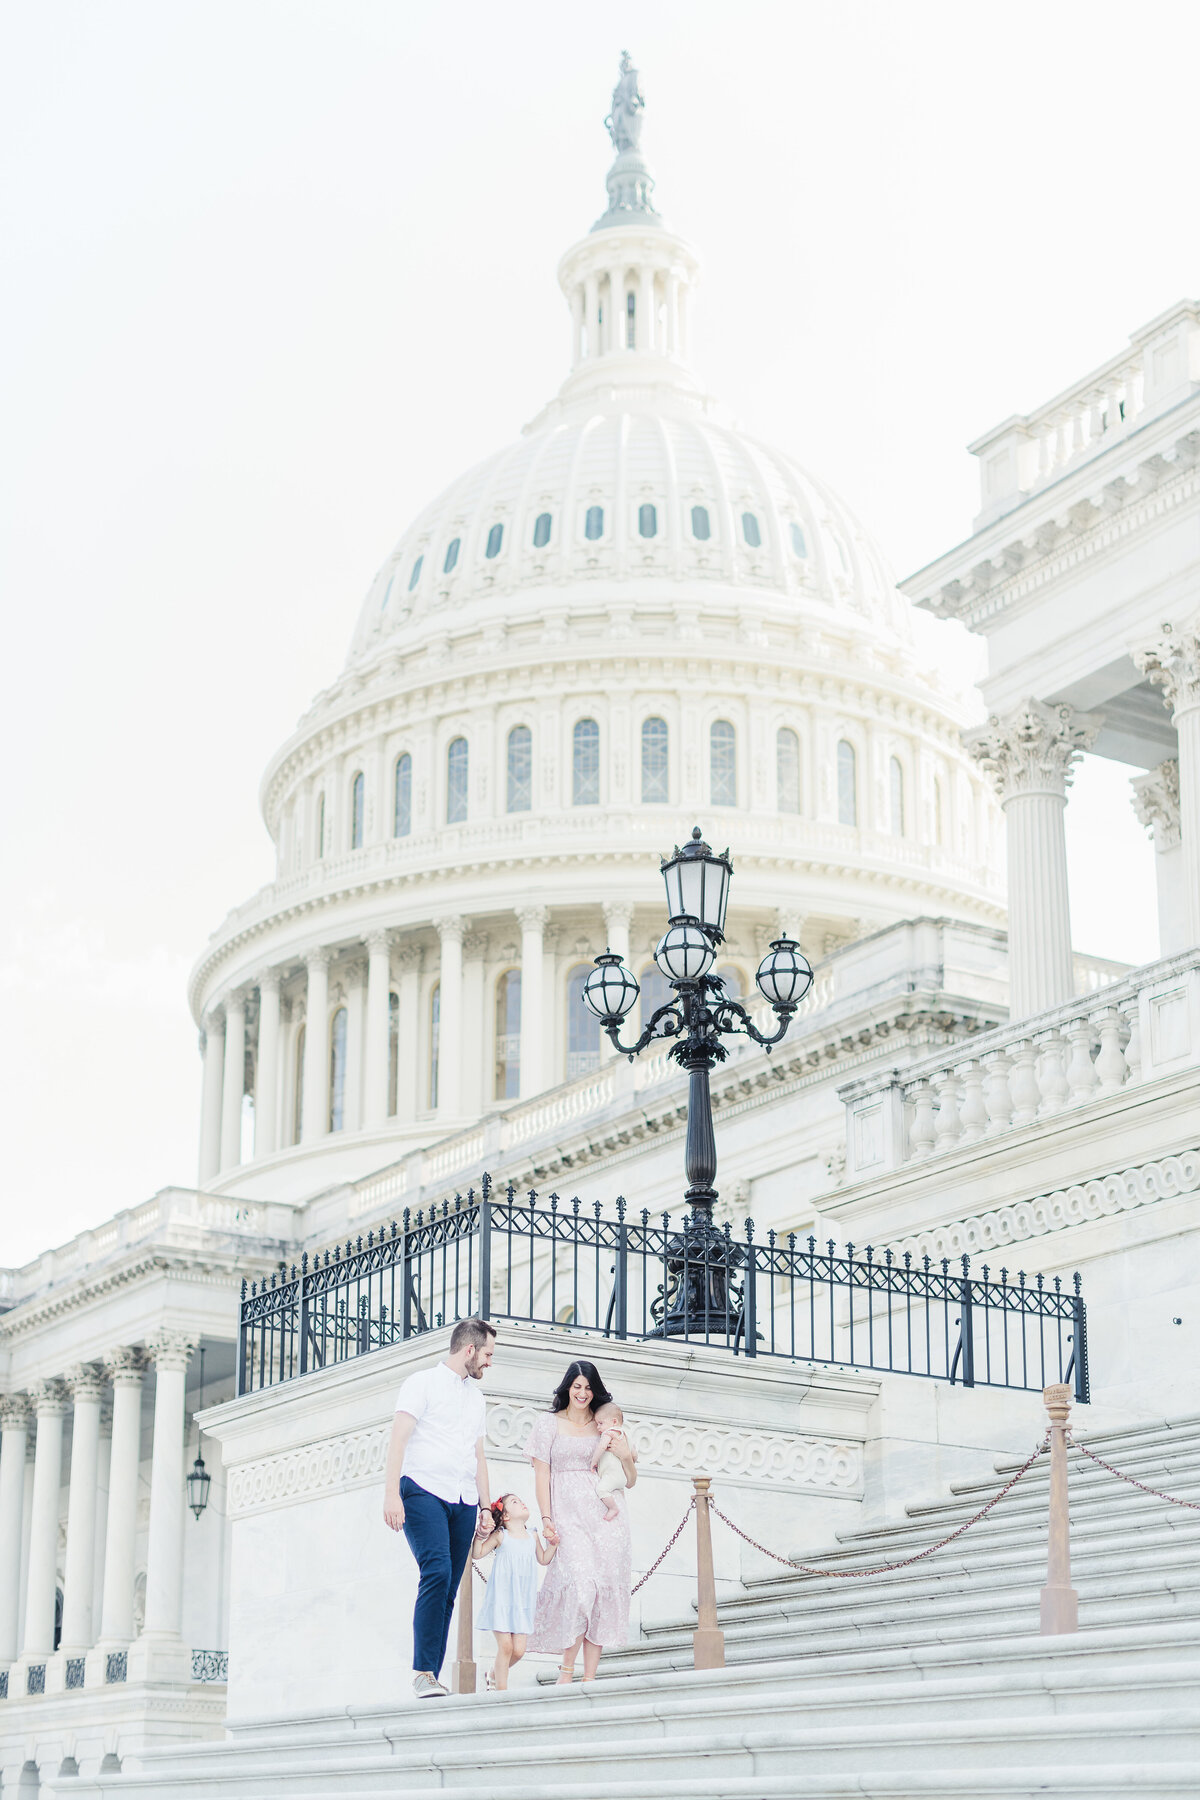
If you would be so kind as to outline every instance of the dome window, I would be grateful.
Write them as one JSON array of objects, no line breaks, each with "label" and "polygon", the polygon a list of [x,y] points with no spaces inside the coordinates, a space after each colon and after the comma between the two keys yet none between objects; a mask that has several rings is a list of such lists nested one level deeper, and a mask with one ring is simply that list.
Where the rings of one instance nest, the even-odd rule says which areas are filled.
[{"label": "dome window", "polygon": [[411,592],[415,589],[420,578],[423,565],[423,555],[419,555],[414,562],[410,575],[408,586],[408,591]]},{"label": "dome window", "polygon": [[449,544],[446,550],[443,563],[443,572],[448,574],[455,568],[458,558],[462,540],[456,536]]},{"label": "dome window", "polygon": [[790,536],[793,552],[798,558],[807,559],[807,548],[805,535],[800,525],[793,521],[790,525]]},{"label": "dome window", "polygon": [[597,541],[603,536],[604,526],[604,513],[602,507],[594,505],[587,509],[585,521],[585,537],[590,541]]},{"label": "dome window", "polygon": [[667,723],[660,717],[650,717],[643,721],[641,732],[641,778],[642,800],[643,804],[664,803],[669,802],[669,735]]},{"label": "dome window", "polygon": [[598,805],[600,801],[600,739],[598,722],[593,719],[583,719],[576,723],[573,730],[572,797],[574,805]]},{"label": "dome window", "polygon": [[330,1034],[329,1099],[328,1127],[329,1132],[340,1132],[345,1127],[345,1100],[347,1061],[348,1016],[346,1007],[339,1007],[333,1017]]},{"label": "dome window", "polygon": [[630,290],[626,299],[626,348],[631,350],[636,347],[636,302],[634,293]]},{"label": "dome window", "polygon": [[543,512],[536,517],[533,535],[533,544],[535,548],[545,548],[550,540],[552,524],[552,515],[548,512]]},{"label": "dome window", "polygon": [[519,724],[509,732],[507,742],[507,812],[512,813],[530,810],[532,801],[532,740],[530,728]]},{"label": "dome window", "polygon": [[761,533],[759,523],[756,515],[748,511],[742,514],[742,527],[744,540],[747,546],[753,549],[761,548]]},{"label": "dome window", "polygon": [[360,771],[354,775],[351,787],[351,841],[350,846],[353,851],[362,847],[364,840],[365,802],[365,783],[364,774]]},{"label": "dome window", "polygon": [[902,838],[905,834],[904,773],[899,758],[892,756],[889,763],[890,821],[892,834]]},{"label": "dome window", "polygon": [[518,1098],[520,1088],[520,1058],[522,978],[520,969],[510,969],[500,976],[496,990],[496,1032],[494,1097],[498,1100]]},{"label": "dome window", "polygon": [[399,757],[395,765],[394,780],[394,826],[393,835],[398,838],[410,835],[412,828],[412,755],[406,752]]},{"label": "dome window", "polygon": [[716,806],[737,806],[736,756],[736,737],[734,725],[726,720],[713,721],[710,730],[710,771],[711,803]]},{"label": "dome window", "polygon": [[468,812],[468,744],[464,737],[455,737],[448,746],[447,757],[447,796],[446,819],[448,824],[465,822]]},{"label": "dome window", "polygon": [[777,732],[777,811],[799,815],[801,809],[800,796],[800,753],[797,733],[789,727],[781,727]]},{"label": "dome window", "polygon": [[837,794],[839,823],[850,826],[857,826],[857,794],[856,753],[853,746],[844,739],[837,744]]},{"label": "dome window", "polygon": [[386,611],[388,603],[394,583],[394,574],[387,583],[380,607],[381,612]]},{"label": "dome window", "polygon": [[711,528],[709,512],[706,507],[697,505],[691,508],[691,523],[693,537],[699,541],[708,541],[711,536]]},{"label": "dome window", "polygon": [[590,965],[576,965],[567,976],[567,1061],[566,1076],[569,1081],[599,1068],[601,1055],[600,1022],[583,1001],[583,988],[588,976],[592,971]]},{"label": "dome window", "polygon": [[497,522],[490,529],[486,543],[485,554],[488,559],[494,559],[500,552],[503,540],[503,523]]},{"label": "dome window", "polygon": [[657,510],[655,505],[651,503],[644,503],[639,506],[638,515],[638,527],[639,535],[644,539],[653,539],[657,534]]}]

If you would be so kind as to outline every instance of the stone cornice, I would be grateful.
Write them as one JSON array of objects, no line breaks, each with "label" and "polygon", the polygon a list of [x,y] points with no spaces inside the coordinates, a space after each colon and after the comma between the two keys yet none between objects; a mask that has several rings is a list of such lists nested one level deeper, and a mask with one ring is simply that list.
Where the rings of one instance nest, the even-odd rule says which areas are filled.
[{"label": "stone cornice", "polygon": [[1131,538],[1200,498],[1200,430],[1193,430],[1179,441],[1175,463],[1167,463],[1157,452],[1139,466],[1137,482],[1120,477],[1113,468],[1088,470],[1091,485],[1102,476],[1098,498],[1070,493],[1070,476],[1045,493],[1037,493],[929,567],[901,583],[901,590],[938,617],[953,618],[976,630],[1034,600],[1064,575],[1077,575],[1083,565],[1100,561],[1125,548]]},{"label": "stone cornice", "polygon": [[234,1289],[243,1276],[254,1277],[277,1268],[281,1260],[294,1254],[295,1246],[281,1244],[276,1252],[244,1250],[223,1260],[213,1256],[211,1250],[196,1253],[181,1249],[147,1248],[128,1262],[40,1294],[0,1315],[0,1346],[11,1347],[56,1320],[89,1307],[115,1293],[163,1275],[182,1273],[195,1284]]}]

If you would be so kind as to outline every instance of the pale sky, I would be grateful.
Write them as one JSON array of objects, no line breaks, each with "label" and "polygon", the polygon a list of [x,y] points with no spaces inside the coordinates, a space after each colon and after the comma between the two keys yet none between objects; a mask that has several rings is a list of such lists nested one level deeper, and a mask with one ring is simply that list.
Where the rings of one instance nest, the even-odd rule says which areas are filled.
[{"label": "pale sky", "polygon": [[[566,373],[569,322],[553,275],[559,256],[602,211],[610,147],[602,123],[623,46],[641,67],[658,204],[704,260],[693,357],[708,386],[750,430],[790,451],[843,494],[905,575],[968,534],[977,495],[968,441],[1009,414],[1035,406],[1122,348],[1130,332],[1200,285],[1195,217],[1195,92],[1200,12],[1193,0],[1049,0],[562,5],[521,0],[201,0],[9,0],[0,13],[0,139],[5,177],[2,294],[5,853],[0,978],[6,1233],[0,1263],[15,1263],[167,1185],[195,1181],[200,1066],[184,990],[187,969],[225,913],[272,875],[256,790],[266,759],[340,667],[367,582],[414,513],[462,468],[512,438]],[[1088,759],[1067,812],[1077,947],[1134,962],[1157,954],[1151,851],[1127,804],[1129,770]]]}]

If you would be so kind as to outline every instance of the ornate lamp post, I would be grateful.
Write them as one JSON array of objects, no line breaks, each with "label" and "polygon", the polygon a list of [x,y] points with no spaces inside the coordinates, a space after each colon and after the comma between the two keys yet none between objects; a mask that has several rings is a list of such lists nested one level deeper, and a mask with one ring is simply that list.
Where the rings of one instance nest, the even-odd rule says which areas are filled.
[{"label": "ornate lamp post", "polygon": [[669,1054],[690,1073],[685,1161],[689,1214],[681,1236],[670,1247],[667,1290],[657,1335],[735,1335],[741,1310],[729,1291],[729,1278],[741,1254],[712,1224],[717,1163],[709,1081],[710,1069],[728,1056],[723,1037],[742,1034],[769,1051],[785,1036],[794,1013],[812,985],[813,971],[794,940],[782,937],[772,942],[756,973],[756,985],[777,1016],[779,1027],[771,1036],[761,1033],[742,1004],[725,995],[723,982],[709,973],[722,942],[733,869],[728,850],[718,857],[702,839],[698,826],[688,842],[660,865],[667,892],[668,927],[655,952],[655,960],[675,992],[673,999],[656,1009],[634,1044],[621,1043],[620,1028],[641,992],[636,978],[611,950],[598,957],[583,989],[583,1000],[600,1021],[617,1050],[631,1059],[657,1038],[677,1037]]}]

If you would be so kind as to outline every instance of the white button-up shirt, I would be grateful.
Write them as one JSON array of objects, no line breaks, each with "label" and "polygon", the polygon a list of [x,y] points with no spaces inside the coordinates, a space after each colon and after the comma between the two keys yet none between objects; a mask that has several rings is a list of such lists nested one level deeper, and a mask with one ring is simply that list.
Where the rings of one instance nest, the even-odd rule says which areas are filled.
[{"label": "white button-up shirt", "polygon": [[449,1503],[466,1502],[478,1505],[476,1446],[486,1431],[486,1408],[479,1382],[469,1377],[460,1377],[444,1362],[414,1374],[403,1383],[395,1408],[417,1420],[405,1454],[402,1473],[428,1492]]}]

